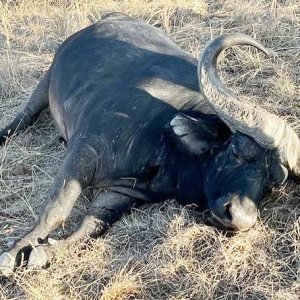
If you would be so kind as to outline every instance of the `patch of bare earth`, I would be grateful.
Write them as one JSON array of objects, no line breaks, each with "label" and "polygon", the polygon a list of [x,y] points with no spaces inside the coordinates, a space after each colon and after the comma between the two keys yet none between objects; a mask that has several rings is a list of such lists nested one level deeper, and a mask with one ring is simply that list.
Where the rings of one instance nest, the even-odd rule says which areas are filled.
[{"label": "patch of bare earth", "polygon": [[[33,272],[21,270],[9,279],[0,278],[0,299],[9,299],[209,299],[300,299],[300,194],[299,185],[289,180],[283,188],[275,190],[263,201],[259,222],[249,232],[230,235],[204,224],[202,216],[179,206],[174,201],[143,207],[115,224],[104,237],[57,254],[55,261],[49,268]],[[250,0],[246,1],[234,0],[213,1],[209,0],[148,0],[90,0],[68,1],[25,0],[11,1],[0,1],[0,127],[4,126],[25,104],[39,78],[47,69],[59,44],[72,33],[100,19],[105,11],[120,11],[141,18],[168,33],[176,42],[196,57],[208,41],[222,33],[239,32],[249,34],[261,41],[271,51],[268,58],[246,47],[236,48],[223,56],[221,67],[224,79],[238,93],[287,119],[296,131],[300,134],[300,113],[299,100],[300,90],[300,4],[298,0]],[[46,194],[64,154],[64,150],[58,141],[58,133],[48,112],[44,112],[35,126],[12,138],[0,149],[0,252],[4,251],[13,240],[19,238],[33,226],[43,205]],[[88,190],[78,202],[68,223],[55,233],[61,237],[75,227],[93,193]]]}]

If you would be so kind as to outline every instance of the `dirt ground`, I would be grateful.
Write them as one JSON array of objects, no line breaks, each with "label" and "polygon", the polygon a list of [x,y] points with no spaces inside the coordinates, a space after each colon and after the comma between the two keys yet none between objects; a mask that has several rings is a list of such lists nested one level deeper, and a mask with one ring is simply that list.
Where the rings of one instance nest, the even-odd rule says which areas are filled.
[{"label": "dirt ground", "polygon": [[[147,299],[151,300],[170,299],[300,299],[300,185],[289,179],[283,187],[276,189],[264,199],[257,224],[246,233],[228,234],[206,225],[203,221],[203,216],[170,200],[165,203],[146,206],[134,211],[113,226],[104,237],[59,253],[49,268],[31,272],[21,269],[9,279],[0,278],[0,299]],[[296,0],[220,0],[147,0],[81,0],[75,1],[52,0],[5,0],[0,2],[0,128],[13,118],[23,107],[42,74],[46,71],[59,44],[74,32],[100,19],[106,11],[120,11],[141,18],[166,32],[184,49],[197,57],[206,43],[222,33],[241,32],[253,36],[268,48],[270,55],[266,57],[246,47],[239,47],[223,56],[221,66],[224,79],[235,92],[288,120],[292,127],[300,134],[300,87],[300,2]],[[58,141],[59,134],[47,110],[32,127],[13,137],[0,149],[0,253],[8,248],[12,241],[20,237],[33,226],[43,205],[46,193],[64,156],[64,148]],[[93,196],[93,191],[87,190],[77,203],[71,217],[65,226],[56,231],[55,236],[63,236],[73,229]]]}]

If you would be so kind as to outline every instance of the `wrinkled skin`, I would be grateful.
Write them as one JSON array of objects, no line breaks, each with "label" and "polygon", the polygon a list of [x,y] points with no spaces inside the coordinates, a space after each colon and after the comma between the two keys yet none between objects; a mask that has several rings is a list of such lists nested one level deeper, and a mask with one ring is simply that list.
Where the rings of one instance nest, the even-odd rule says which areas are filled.
[{"label": "wrinkled skin", "polygon": [[[24,110],[14,121],[0,132],[0,141],[4,141],[10,134],[31,124],[48,105],[67,145],[67,154],[48,193],[48,201],[35,227],[9,250],[0,256],[0,274],[9,275],[19,263],[20,257],[24,254],[30,268],[46,265],[53,257],[56,249],[102,234],[105,229],[133,207],[145,203],[161,201],[173,197],[183,204],[194,204],[201,210],[210,209],[217,220],[226,227],[237,230],[247,230],[256,223],[257,207],[269,185],[281,183],[286,179],[285,169],[276,158],[276,151],[263,149],[252,138],[231,131],[214,113],[203,99],[199,91],[197,75],[197,60],[183,51],[159,30],[141,21],[119,14],[111,14],[99,22],[73,35],[61,45],[49,70],[37,87]],[[64,240],[58,241],[49,238],[49,234],[66,220],[78,196],[87,185],[104,189],[93,201],[77,230]]]}]

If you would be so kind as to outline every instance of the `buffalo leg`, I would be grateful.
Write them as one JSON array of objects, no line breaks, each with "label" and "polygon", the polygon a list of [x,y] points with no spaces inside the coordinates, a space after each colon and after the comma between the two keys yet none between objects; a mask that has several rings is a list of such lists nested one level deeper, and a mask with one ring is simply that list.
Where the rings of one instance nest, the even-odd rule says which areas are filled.
[{"label": "buffalo leg", "polygon": [[71,145],[72,151],[68,151],[63,164],[60,169],[48,194],[48,201],[34,229],[14,245],[10,251],[3,253],[0,257],[0,274],[8,275],[14,270],[15,266],[19,266],[22,257],[26,256],[32,248],[38,245],[40,241],[44,240],[50,232],[56,228],[64,222],[68,216],[77,198],[80,194],[83,188],[87,186],[88,181],[92,179],[92,175],[94,171],[95,162],[93,162],[94,156],[87,148],[81,147],[78,145]]},{"label": "buffalo leg", "polygon": [[4,142],[7,138],[16,132],[18,132],[28,126],[32,125],[41,112],[48,106],[49,101],[48,94],[49,85],[50,69],[47,73],[38,84],[35,89],[30,98],[27,104],[22,112],[16,116],[14,120],[0,132],[0,144]]},{"label": "buffalo leg", "polygon": [[31,251],[27,267],[30,268],[42,267],[48,264],[54,256],[56,251],[62,250],[67,247],[75,243],[84,242],[90,238],[98,238],[111,224],[120,219],[123,214],[130,212],[130,210],[136,203],[138,201],[127,196],[109,191],[102,194],[94,200],[83,219],[80,225],[76,231],[64,240],[58,240],[48,239],[48,244],[37,246]]}]

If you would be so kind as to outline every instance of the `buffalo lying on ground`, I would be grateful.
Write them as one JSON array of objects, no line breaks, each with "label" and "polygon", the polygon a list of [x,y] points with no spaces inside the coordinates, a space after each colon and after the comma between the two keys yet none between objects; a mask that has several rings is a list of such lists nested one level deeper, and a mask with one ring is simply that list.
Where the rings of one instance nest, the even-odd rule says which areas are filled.
[{"label": "buffalo lying on ground", "polygon": [[[196,204],[200,210],[208,209],[219,223],[228,228],[236,230],[246,230],[253,226],[257,218],[257,206],[269,187],[283,183],[287,179],[288,170],[297,177],[300,173],[299,154],[300,145],[297,135],[282,119],[259,108],[240,102],[221,82],[217,72],[217,58],[223,50],[234,45],[243,44],[251,45],[266,53],[265,49],[250,37],[238,33],[218,37],[205,48],[199,61],[182,50],[161,31],[141,21],[119,13],[114,13],[104,17],[101,21],[74,34],[61,45],[48,72],[37,86],[24,110],[0,134],[1,142],[13,133],[31,124],[48,105],[59,129],[67,144],[67,153],[49,192],[47,204],[33,230],[0,257],[0,273],[9,275],[19,263],[22,254],[28,254],[27,267],[44,266],[53,256],[54,250],[85,239],[98,236],[110,225],[135,206],[148,202],[155,202],[173,198],[184,204]],[[64,240],[56,241],[48,237],[51,232],[66,220],[78,196],[87,185],[99,188],[103,191],[92,202],[77,230]]]}]

